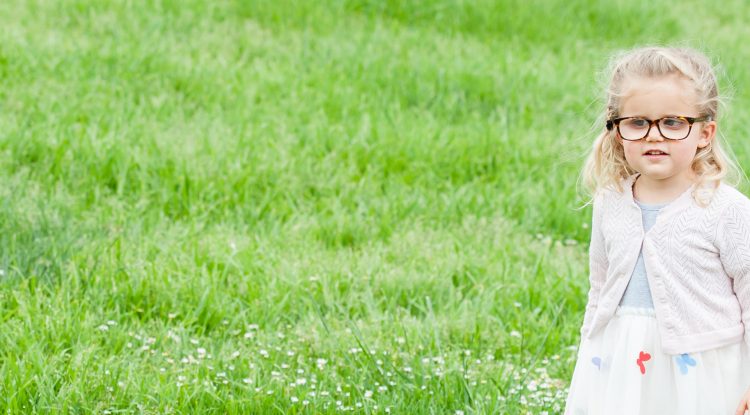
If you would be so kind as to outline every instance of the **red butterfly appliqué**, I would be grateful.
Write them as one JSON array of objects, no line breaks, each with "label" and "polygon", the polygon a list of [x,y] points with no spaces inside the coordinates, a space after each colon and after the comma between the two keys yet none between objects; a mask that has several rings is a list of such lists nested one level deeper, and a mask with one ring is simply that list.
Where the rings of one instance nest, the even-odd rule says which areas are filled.
[{"label": "red butterfly appliqu\u00e9", "polygon": [[651,355],[642,351],[641,351],[639,355],[639,357],[636,362],[639,367],[642,374],[645,374],[646,369],[644,363],[644,362],[649,360],[651,359]]}]

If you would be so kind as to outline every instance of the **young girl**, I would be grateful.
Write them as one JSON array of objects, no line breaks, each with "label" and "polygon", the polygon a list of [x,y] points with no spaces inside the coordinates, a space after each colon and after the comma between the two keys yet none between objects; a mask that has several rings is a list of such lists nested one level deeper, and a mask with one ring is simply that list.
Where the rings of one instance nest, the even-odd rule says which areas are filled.
[{"label": "young girl", "polygon": [[612,62],[603,132],[596,140],[583,172],[584,181],[594,193],[590,261],[590,292],[581,330],[581,343],[566,405],[565,414],[743,414],[750,398],[750,199],[723,181],[728,175],[737,173],[716,134],[719,97],[715,75],[708,58],[694,50],[683,48],[646,47],[619,54]]}]

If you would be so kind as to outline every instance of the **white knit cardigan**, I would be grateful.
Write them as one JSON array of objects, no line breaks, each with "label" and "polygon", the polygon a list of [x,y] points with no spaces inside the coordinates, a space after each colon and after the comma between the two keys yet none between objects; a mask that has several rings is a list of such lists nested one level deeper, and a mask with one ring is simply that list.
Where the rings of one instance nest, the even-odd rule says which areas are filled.
[{"label": "white knit cardigan", "polygon": [[736,343],[745,339],[750,345],[750,336],[744,328],[750,328],[750,199],[734,188],[723,183],[717,188],[707,207],[701,207],[694,199],[696,186],[691,187],[661,210],[652,228],[644,234],[641,213],[633,198],[632,185],[638,173],[622,180],[623,193],[610,189],[599,192],[594,201],[589,253],[590,269],[590,288],[581,333],[582,340],[602,329],[613,316],[626,288],[642,247],[645,266],[653,300],[663,351],[670,354],[694,353]]}]

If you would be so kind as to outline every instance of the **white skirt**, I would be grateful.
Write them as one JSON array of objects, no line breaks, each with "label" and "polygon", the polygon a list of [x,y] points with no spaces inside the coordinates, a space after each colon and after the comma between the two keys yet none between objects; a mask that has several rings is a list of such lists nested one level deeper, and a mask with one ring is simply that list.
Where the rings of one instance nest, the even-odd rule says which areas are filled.
[{"label": "white skirt", "polygon": [[606,327],[581,344],[566,404],[565,414],[577,415],[620,414],[696,414],[734,414],[742,397],[750,387],[750,347],[743,341],[730,345],[697,353],[674,355],[666,354],[662,351],[657,322],[653,309],[619,307]]}]

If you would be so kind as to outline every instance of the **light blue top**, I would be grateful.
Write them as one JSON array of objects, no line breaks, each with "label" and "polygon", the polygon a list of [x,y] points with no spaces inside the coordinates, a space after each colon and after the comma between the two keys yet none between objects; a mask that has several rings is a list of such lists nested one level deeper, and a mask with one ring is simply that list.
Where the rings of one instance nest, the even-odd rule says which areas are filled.
[{"label": "light blue top", "polygon": [[[651,293],[648,282],[642,253],[641,249],[637,262],[630,279],[628,285],[620,302],[620,306],[636,307],[641,308],[654,309]],[[655,205],[642,203],[634,199],[634,200],[641,210],[644,229],[644,233],[648,231],[654,224],[660,209],[668,204],[661,204]]]}]

